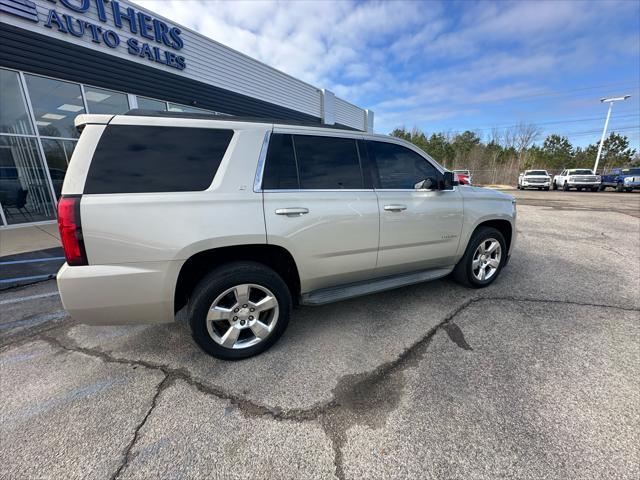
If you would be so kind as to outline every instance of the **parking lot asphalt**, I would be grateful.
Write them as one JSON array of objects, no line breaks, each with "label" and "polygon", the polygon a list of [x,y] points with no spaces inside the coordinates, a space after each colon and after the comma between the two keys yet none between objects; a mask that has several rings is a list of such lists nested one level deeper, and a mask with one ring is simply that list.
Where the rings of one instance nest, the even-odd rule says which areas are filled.
[{"label": "parking lot asphalt", "polygon": [[518,199],[518,240],[510,262],[494,285],[482,290],[468,290],[446,279],[325,306],[297,308],[286,335],[266,354],[240,362],[225,362],[208,357],[197,348],[183,323],[155,326],[95,327],[76,324],[63,313],[54,281],[0,292],[0,478],[480,478],[583,479],[640,477],[640,194],[514,191]]}]

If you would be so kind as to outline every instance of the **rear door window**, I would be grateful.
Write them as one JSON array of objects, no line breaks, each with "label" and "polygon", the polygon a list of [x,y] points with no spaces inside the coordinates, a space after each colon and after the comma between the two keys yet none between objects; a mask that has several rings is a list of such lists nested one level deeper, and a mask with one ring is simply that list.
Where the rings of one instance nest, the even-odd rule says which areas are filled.
[{"label": "rear door window", "polygon": [[210,186],[233,135],[233,131],[221,129],[147,126],[108,125],[99,142],[88,172],[84,190],[85,194],[205,191]]},{"label": "rear door window", "polygon": [[328,137],[300,135],[294,135],[293,138],[300,180],[300,189],[363,189],[363,181],[356,140],[348,138]]},{"label": "rear door window", "polygon": [[269,142],[269,146],[266,160],[262,187],[267,190],[274,189],[299,189],[299,182],[292,136],[288,134],[272,134]]},{"label": "rear door window", "polygon": [[357,140],[348,138],[282,134],[272,134],[270,140],[264,171],[262,187],[266,190],[291,189],[313,189],[324,190],[347,189],[363,189],[363,180]]}]

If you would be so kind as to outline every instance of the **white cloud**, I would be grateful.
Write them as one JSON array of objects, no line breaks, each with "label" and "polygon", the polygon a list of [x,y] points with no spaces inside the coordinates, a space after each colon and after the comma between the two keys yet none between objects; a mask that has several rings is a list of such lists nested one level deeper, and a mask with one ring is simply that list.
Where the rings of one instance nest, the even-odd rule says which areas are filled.
[{"label": "white cloud", "polygon": [[384,132],[400,121],[410,125],[446,118],[465,117],[478,111],[478,105],[494,104],[549,89],[566,76],[601,68],[618,57],[633,59],[640,53],[639,32],[618,31],[620,20],[638,15],[638,2],[621,0],[617,2],[579,1],[445,3],[404,1],[270,1],[138,0],[139,4],[287,73],[320,87],[333,90],[337,95],[375,111],[377,128]]}]

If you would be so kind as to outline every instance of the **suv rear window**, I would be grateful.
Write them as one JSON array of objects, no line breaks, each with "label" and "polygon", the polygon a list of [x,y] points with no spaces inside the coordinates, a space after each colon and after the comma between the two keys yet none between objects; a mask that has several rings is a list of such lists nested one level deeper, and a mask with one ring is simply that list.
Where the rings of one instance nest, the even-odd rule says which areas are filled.
[{"label": "suv rear window", "polygon": [[148,126],[109,125],[99,141],[88,172],[84,190],[85,194],[166,192],[202,191],[210,186],[233,135],[233,131],[220,129]]}]

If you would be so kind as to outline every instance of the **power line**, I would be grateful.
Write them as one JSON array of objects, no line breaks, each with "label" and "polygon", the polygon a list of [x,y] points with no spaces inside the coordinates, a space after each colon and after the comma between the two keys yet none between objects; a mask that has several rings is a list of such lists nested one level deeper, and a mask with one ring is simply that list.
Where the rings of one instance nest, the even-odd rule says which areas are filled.
[{"label": "power line", "polygon": [[[518,124],[508,124],[496,125],[489,127],[485,126],[477,128],[473,127],[470,127],[465,130],[455,130],[450,132],[463,132],[467,130],[475,132],[476,131],[482,131],[491,130],[495,128],[502,129],[512,128],[517,127],[521,124],[525,124],[530,123],[536,126],[543,125],[548,125],[570,123],[575,123],[589,121],[602,120],[602,115],[597,117],[587,117],[574,119],[550,121],[536,122],[538,121],[530,122],[521,122]],[[623,115],[617,115],[613,118],[619,118],[640,117],[640,112]]]},{"label": "power line", "polygon": [[[494,129],[501,130],[505,130],[523,125],[532,125],[536,127],[542,125],[551,125],[560,124],[577,123],[591,121],[602,120],[602,116],[596,117],[588,117],[572,119],[540,122],[521,122],[517,124],[508,124],[496,125],[489,127],[471,127],[460,130],[442,129],[438,132],[431,132],[435,133],[460,134],[468,131],[481,133],[480,132],[490,131]],[[630,118],[640,118],[640,112],[631,114],[617,115],[613,118],[617,119]],[[424,134],[428,136],[427,133]]]},{"label": "power line", "polygon": [[608,84],[596,85],[585,87],[563,90],[552,90],[545,92],[534,93],[520,96],[506,98],[501,100],[497,100],[495,103],[518,100],[536,98],[546,96],[566,96],[585,91],[597,89],[613,87],[615,86],[620,88],[627,87],[635,89],[640,88],[640,78],[626,81]]}]

